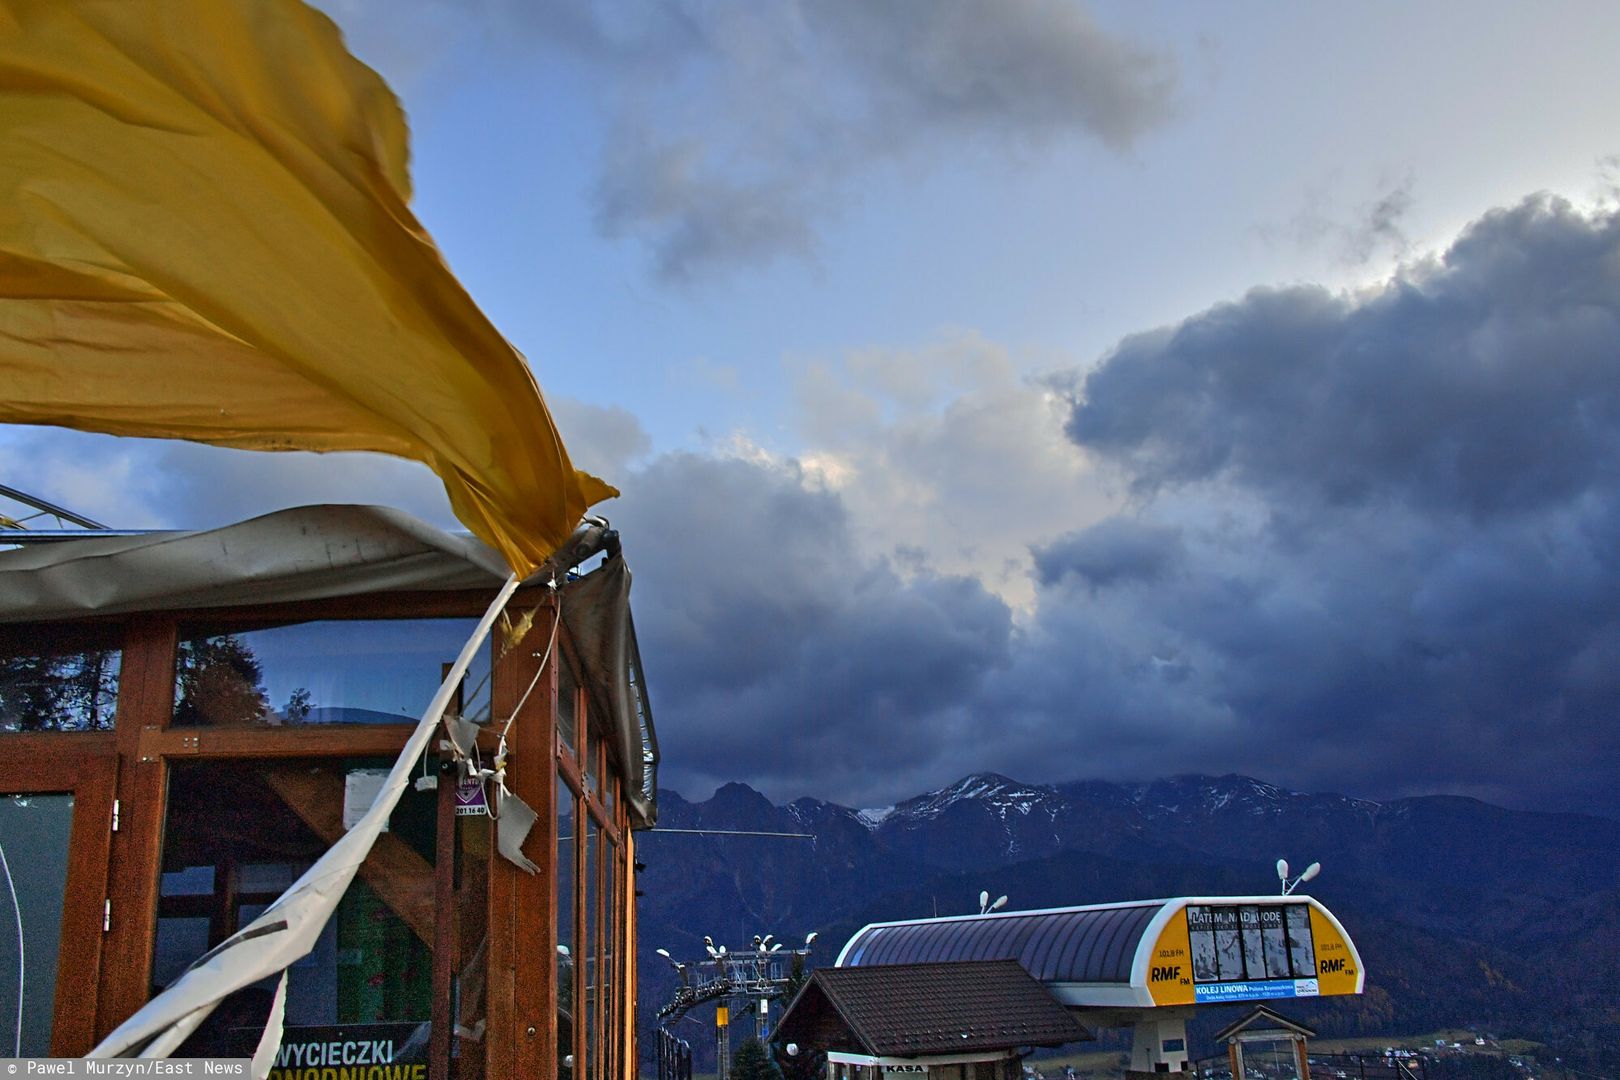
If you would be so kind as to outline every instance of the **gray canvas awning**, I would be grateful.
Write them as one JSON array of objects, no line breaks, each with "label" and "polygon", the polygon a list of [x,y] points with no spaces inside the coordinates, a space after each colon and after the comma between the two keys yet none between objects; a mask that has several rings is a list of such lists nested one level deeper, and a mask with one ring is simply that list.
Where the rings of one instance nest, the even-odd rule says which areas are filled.
[{"label": "gray canvas awning", "polygon": [[[0,551],[0,623],[46,623],[109,615],[278,604],[403,591],[498,590],[510,573],[499,555],[477,539],[447,533],[402,512],[376,506],[326,505],[287,509],[216,529],[99,536],[92,530],[66,539]],[[564,620],[575,640],[594,706],[611,719],[626,798],[639,825],[650,826],[655,818],[657,746],[629,609],[630,574],[614,544],[602,567],[562,586]],[[607,533],[600,523],[580,531],[597,541]],[[558,562],[577,562],[573,552]]]},{"label": "gray canvas awning", "polygon": [[0,622],[43,622],[110,614],[296,602],[383,592],[419,590],[497,589],[509,573],[499,556],[475,538],[450,535],[400,511],[374,506],[326,505],[284,510],[212,530],[155,532],[101,538],[91,531],[71,539],[0,552]]}]

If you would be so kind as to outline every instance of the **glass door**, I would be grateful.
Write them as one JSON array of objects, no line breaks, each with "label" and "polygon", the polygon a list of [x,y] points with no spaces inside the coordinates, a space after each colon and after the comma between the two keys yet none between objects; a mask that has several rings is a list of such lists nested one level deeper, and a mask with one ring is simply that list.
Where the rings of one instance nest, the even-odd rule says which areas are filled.
[{"label": "glass door", "polygon": [[83,1006],[95,997],[106,899],[106,867],[112,822],[113,758],[58,753],[59,748],[40,743],[39,754],[27,768],[0,762],[0,1056],[57,1056],[83,1054],[94,1042],[94,1013]]},{"label": "glass door", "polygon": [[[190,962],[256,918],[348,829],[369,804],[389,763],[378,759],[325,758],[222,760],[171,765],[153,965],[153,994],[178,977]],[[277,1069],[359,1065],[406,1066],[403,1076],[427,1076],[433,1015],[438,790],[413,787],[407,791],[311,953],[289,969],[284,1036]],[[249,1056],[257,1043],[274,994],[275,977],[233,994],[179,1051],[180,1056]],[[363,1052],[367,1062],[331,1059]]]}]

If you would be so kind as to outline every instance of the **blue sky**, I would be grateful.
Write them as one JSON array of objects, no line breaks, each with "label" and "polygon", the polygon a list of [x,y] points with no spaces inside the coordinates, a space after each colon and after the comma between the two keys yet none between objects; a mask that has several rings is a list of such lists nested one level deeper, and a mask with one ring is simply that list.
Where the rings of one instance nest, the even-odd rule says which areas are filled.
[{"label": "blue sky", "polygon": [[[412,124],[416,209],[471,292],[532,362],[577,459],[626,491],[602,510],[624,528],[670,784],[696,798],[722,780],[876,806],[982,768],[1035,781],[1230,770],[1371,797],[1449,790],[1523,806],[1617,812],[1620,569],[1611,557],[1620,441],[1620,296],[1615,184],[1620,180],[1620,11],[1607,4],[1184,5],[1057,0],[617,4],[332,0],[324,6],[400,94]],[[0,434],[0,472],[15,484],[116,525],[207,525],[299,501],[381,501],[447,522],[437,483],[421,469],[376,458],[249,454],[24,429]]]}]

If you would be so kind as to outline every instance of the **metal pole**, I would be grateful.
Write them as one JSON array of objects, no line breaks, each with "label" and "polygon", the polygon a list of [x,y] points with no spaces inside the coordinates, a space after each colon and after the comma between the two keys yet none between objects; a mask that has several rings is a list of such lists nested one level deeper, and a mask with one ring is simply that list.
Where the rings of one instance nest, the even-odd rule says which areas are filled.
[{"label": "metal pole", "polygon": [[729,1024],[729,1009],[725,1002],[717,1006],[716,1021],[717,1080],[730,1080]]}]

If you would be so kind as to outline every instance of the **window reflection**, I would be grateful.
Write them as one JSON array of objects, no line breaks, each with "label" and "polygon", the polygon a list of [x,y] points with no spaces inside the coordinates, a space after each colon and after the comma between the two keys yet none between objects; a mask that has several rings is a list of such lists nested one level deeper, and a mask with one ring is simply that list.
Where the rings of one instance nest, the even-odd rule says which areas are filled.
[{"label": "window reflection", "polygon": [[1285,907],[1244,905],[1214,907],[1190,906],[1186,909],[1194,980],[1199,983],[1313,977],[1314,963],[1307,906],[1299,903]]},{"label": "window reflection", "polygon": [[597,886],[601,860],[600,831],[587,813],[583,816],[585,851],[584,878],[585,921],[581,951],[582,957],[578,973],[584,988],[583,1017],[585,1040],[584,1050],[586,1071],[582,1074],[593,1080],[601,1080],[602,1074],[599,1048],[600,992],[599,965],[599,940],[600,922],[598,911],[600,892]]},{"label": "window reflection", "polygon": [[557,947],[557,1013],[555,1035],[558,1080],[573,1080],[575,1017],[577,1011],[575,957],[578,938],[575,932],[575,797],[560,773],[556,782],[557,793],[556,935]]},{"label": "window reflection", "polygon": [[[346,775],[351,769],[374,768],[384,762],[368,760],[256,761],[175,764],[171,771],[153,969],[155,993],[201,954],[252,921],[342,834]],[[312,951],[289,969],[285,1019],[291,1039],[303,1028],[390,1026],[386,1035],[403,1048],[427,1029],[431,1004],[436,793],[409,788]],[[242,991],[215,1023],[200,1031],[189,1051],[227,1056],[250,1054],[274,985],[273,979]]]},{"label": "window reflection", "polygon": [[601,991],[602,1059],[602,1076],[608,1077],[616,1076],[617,1044],[616,1038],[618,1009],[615,994],[615,943],[620,922],[615,918],[616,850],[607,834],[599,831],[601,839],[604,884],[603,905]]},{"label": "window reflection", "polygon": [[18,627],[0,632],[0,731],[81,731],[112,730],[121,668],[121,653],[114,628],[101,628],[65,635],[47,629]]},{"label": "window reflection", "polygon": [[[74,797],[69,794],[0,796],[0,842],[16,893],[17,915],[21,919],[27,978],[23,1002],[20,1052],[25,1056],[48,1056],[52,1031],[55,987]],[[10,1036],[18,1014],[18,981],[0,973],[0,1015],[4,1020],[6,1056],[14,1049]],[[18,970],[18,942],[11,911],[0,916],[0,972],[15,976]],[[5,892],[0,903],[9,909],[11,896]]]},{"label": "window reflection", "polygon": [[[419,718],[442,681],[442,667],[456,658],[476,624],[473,619],[409,619],[405,620],[330,620],[248,630],[196,627],[183,629],[177,652],[174,721],[175,726],[266,726],[328,724],[406,723]],[[464,685],[463,714],[473,719],[487,719],[489,701],[489,645],[475,656]]]},{"label": "window reflection", "polygon": [[578,721],[577,694],[577,686],[568,663],[564,662],[558,665],[558,684],[556,712],[558,733],[566,746],[573,751],[578,745],[577,725]]},{"label": "window reflection", "polygon": [[451,1080],[479,1080],[484,1074],[489,950],[488,891],[489,867],[492,845],[493,820],[484,813],[456,817],[455,901],[452,912],[457,942],[455,956],[459,957],[460,969],[453,979],[454,1039],[451,1060]]}]

